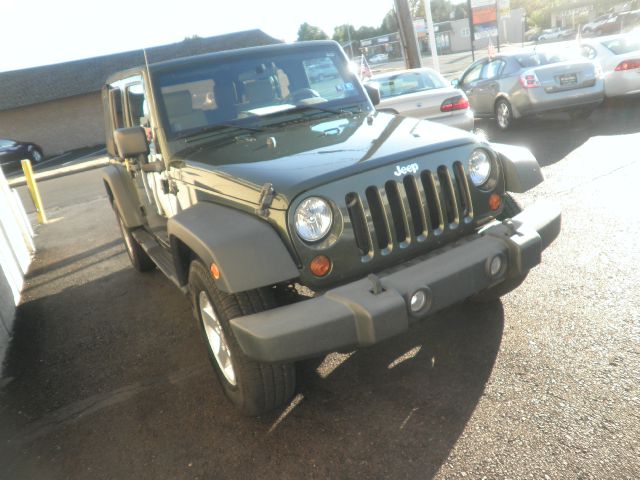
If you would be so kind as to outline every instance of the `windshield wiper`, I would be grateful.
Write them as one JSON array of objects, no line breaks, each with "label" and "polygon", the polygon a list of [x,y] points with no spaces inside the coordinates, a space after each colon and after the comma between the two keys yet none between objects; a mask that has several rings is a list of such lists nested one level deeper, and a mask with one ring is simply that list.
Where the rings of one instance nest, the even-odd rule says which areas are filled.
[{"label": "windshield wiper", "polygon": [[217,123],[215,124],[209,125],[196,129],[185,132],[177,137],[175,138],[185,138],[187,142],[197,141],[203,137],[217,134],[218,133],[235,133],[239,130],[251,132],[265,132],[268,128],[241,125],[232,123]]}]

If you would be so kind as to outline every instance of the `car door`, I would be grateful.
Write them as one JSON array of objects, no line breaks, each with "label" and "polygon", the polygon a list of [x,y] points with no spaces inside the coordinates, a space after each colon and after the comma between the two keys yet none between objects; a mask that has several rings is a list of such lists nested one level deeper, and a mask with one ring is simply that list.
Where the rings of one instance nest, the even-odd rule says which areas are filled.
[{"label": "car door", "polygon": [[501,58],[496,58],[486,63],[481,70],[480,77],[474,88],[476,100],[478,107],[481,111],[488,114],[492,114],[494,109],[494,103],[497,95],[500,89],[499,79],[503,71],[506,64],[505,60]]},{"label": "car door", "polygon": [[147,228],[161,241],[168,242],[167,227],[166,229],[167,219],[177,213],[178,207],[175,195],[172,194],[165,164],[161,154],[157,150],[151,118],[143,82],[141,77],[137,77],[124,86],[125,112],[125,119],[127,127],[141,126],[146,133],[150,151],[149,155],[144,158],[139,159],[139,164],[136,166],[134,180],[143,210]]},{"label": "car door", "polygon": [[491,111],[487,111],[481,108],[481,103],[479,95],[480,91],[476,89],[481,81],[480,76],[483,68],[489,59],[484,59],[478,61],[470,66],[465,72],[461,78],[459,86],[460,86],[467,96],[471,107],[475,114],[480,116],[494,113]]}]

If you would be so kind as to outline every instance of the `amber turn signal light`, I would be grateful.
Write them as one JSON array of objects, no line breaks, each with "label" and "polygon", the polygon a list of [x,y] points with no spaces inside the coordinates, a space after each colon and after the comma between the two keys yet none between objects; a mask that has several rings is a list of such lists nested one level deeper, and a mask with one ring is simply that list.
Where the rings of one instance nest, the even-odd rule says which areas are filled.
[{"label": "amber turn signal light", "polygon": [[500,208],[502,201],[500,195],[494,193],[490,195],[488,203],[491,210],[494,211],[498,210]]},{"label": "amber turn signal light", "polygon": [[319,277],[323,277],[327,275],[330,271],[332,266],[331,262],[329,258],[323,255],[320,255],[313,258],[309,265],[310,270],[315,276]]},{"label": "amber turn signal light", "polygon": [[215,280],[218,280],[220,277],[220,271],[218,267],[215,263],[211,263],[210,268],[210,272],[212,276]]}]

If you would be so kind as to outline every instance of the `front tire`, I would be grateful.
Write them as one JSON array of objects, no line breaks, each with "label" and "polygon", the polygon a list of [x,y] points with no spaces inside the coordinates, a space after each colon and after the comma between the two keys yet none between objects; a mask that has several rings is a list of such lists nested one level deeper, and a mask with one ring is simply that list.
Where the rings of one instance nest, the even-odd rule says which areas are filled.
[{"label": "front tire", "polygon": [[292,363],[267,363],[255,361],[244,354],[235,337],[230,325],[230,320],[236,317],[260,312],[275,307],[276,303],[272,292],[264,288],[233,294],[227,294],[217,289],[209,271],[202,262],[196,260],[191,263],[189,274],[189,293],[195,316],[198,322],[208,351],[208,355],[227,398],[245,415],[256,416],[285,405],[293,395],[295,387],[295,371]]},{"label": "front tire", "polygon": [[495,105],[495,116],[497,125],[500,130],[505,131],[512,127],[514,120],[513,114],[513,110],[511,104],[505,99],[499,99]]}]

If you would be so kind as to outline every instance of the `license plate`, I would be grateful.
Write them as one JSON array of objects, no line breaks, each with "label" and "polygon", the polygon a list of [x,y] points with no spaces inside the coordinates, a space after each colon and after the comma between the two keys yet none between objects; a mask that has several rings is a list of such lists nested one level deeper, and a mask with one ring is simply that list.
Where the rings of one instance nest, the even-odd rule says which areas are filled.
[{"label": "license plate", "polygon": [[570,74],[565,74],[558,76],[558,78],[560,85],[564,86],[569,85],[573,85],[577,83],[577,75],[574,73]]}]

